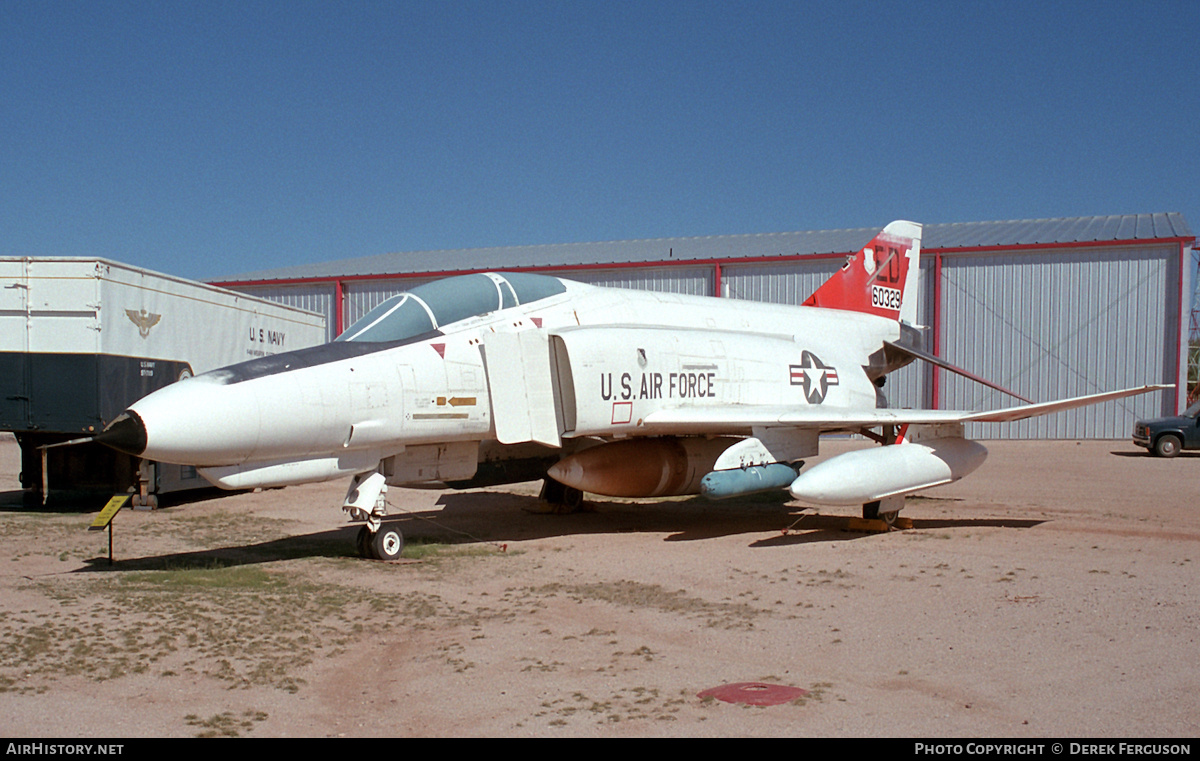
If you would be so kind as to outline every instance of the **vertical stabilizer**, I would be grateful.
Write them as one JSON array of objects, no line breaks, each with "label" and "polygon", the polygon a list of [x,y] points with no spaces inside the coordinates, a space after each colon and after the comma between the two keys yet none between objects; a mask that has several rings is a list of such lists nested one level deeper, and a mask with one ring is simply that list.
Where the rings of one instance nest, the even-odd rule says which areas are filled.
[{"label": "vertical stabilizer", "polygon": [[862,312],[882,316],[915,325],[918,296],[919,266],[922,226],[914,222],[894,221],[888,225],[870,242],[847,260],[846,264],[807,299],[804,305]]}]

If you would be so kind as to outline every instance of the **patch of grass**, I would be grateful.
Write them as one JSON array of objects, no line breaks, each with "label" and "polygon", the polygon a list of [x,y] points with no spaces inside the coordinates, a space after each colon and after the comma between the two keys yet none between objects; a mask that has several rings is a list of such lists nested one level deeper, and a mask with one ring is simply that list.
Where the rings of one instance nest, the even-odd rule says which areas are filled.
[{"label": "patch of grass", "polygon": [[303,577],[254,565],[222,565],[209,562],[202,566],[98,575],[86,578],[46,577],[31,586],[58,604],[40,611],[11,611],[0,620],[0,691],[35,691],[62,676],[80,676],[99,681],[140,673],[218,679],[235,688],[265,685],[293,693],[304,687],[303,670],[323,653],[340,653],[359,639],[402,626],[423,628],[431,620],[458,620],[464,616],[434,596],[409,591],[389,593],[310,581]]},{"label": "patch of grass", "polygon": [[542,710],[533,717],[546,719],[548,726],[562,728],[576,721],[597,725],[613,724],[625,721],[672,721],[677,719],[676,714],[689,703],[690,697],[685,691],[676,696],[665,695],[655,688],[637,686],[622,688],[603,698],[595,698],[583,692],[575,692],[570,697],[543,701]]},{"label": "patch of grass", "polygon": [[130,585],[180,591],[215,590],[271,591],[286,587],[288,581],[279,575],[269,573],[256,565],[230,565],[208,560],[204,565],[194,567],[184,566],[158,571],[135,572],[125,576],[124,582]]},{"label": "patch of grass", "polygon": [[191,713],[183,718],[189,726],[200,728],[201,731],[196,733],[195,737],[239,737],[242,731],[251,731],[254,727],[255,723],[263,721],[269,716],[266,712],[247,710],[237,717],[228,711],[213,715],[205,720]]},{"label": "patch of grass", "polygon": [[[126,563],[127,571],[97,566],[103,573],[48,575],[14,580],[20,596],[39,597],[49,604],[10,605],[0,612],[0,692],[32,694],[46,691],[57,680],[72,677],[101,681],[141,673],[186,679],[215,679],[234,689],[264,685],[292,693],[304,689],[306,669],[318,658],[341,654],[362,640],[399,628],[411,630],[461,624],[472,625],[489,618],[519,616],[520,605],[489,608],[472,599],[453,606],[437,596],[402,586],[355,585],[353,579],[383,571],[346,554],[349,544],[328,532],[311,539],[289,535],[293,522],[201,507],[193,509],[117,518],[116,551],[118,558],[140,543],[168,545],[174,553]],[[88,515],[32,512],[0,513],[0,536],[29,557],[96,558],[108,537],[86,530]],[[445,544],[418,540],[410,543],[405,555],[432,560],[414,568],[442,573],[457,567],[450,561],[501,554],[502,548],[489,544]],[[454,668],[467,669],[474,665],[455,655]],[[239,544],[227,550],[211,550],[228,543],[233,535]],[[340,567],[353,563],[355,574],[337,573]],[[204,731],[221,731],[215,723]]]},{"label": "patch of grass", "polygon": [[228,509],[197,509],[163,514],[163,521],[145,524],[140,530],[159,536],[170,535],[186,543],[204,547],[220,546],[232,536],[239,537],[239,542],[248,545],[286,538],[290,536],[289,528],[294,525],[292,521],[275,518],[266,518]]},{"label": "patch of grass", "polygon": [[0,538],[16,540],[21,549],[9,558],[14,561],[34,556],[52,556],[61,561],[86,558],[98,554],[98,537],[103,537],[103,546],[107,552],[107,534],[103,532],[86,533],[86,527],[90,521],[90,516],[66,513],[41,513],[33,511],[28,512],[0,514]]},{"label": "patch of grass", "polygon": [[715,603],[691,596],[682,590],[670,591],[659,585],[626,580],[585,584],[551,584],[536,588],[533,592],[538,595],[564,594],[573,599],[599,601],[634,609],[651,609],[701,618],[710,626],[720,628],[753,628],[753,620],[762,615],[769,615],[769,611],[746,604],[721,602]]},{"label": "patch of grass", "polygon": [[799,706],[803,706],[810,702],[822,702],[825,698],[826,694],[834,685],[828,682],[819,682],[809,687],[806,694],[791,701],[789,705]]},{"label": "patch of grass", "polygon": [[445,558],[484,557],[506,553],[501,547],[490,544],[451,544],[440,542],[418,539],[406,540],[402,555],[404,559],[425,560],[435,560]]}]

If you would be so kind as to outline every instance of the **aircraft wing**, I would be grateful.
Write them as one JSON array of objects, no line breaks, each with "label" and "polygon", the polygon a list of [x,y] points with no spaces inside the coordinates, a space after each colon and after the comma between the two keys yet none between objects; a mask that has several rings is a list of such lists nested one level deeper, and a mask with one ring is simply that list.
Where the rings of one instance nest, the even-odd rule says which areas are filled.
[{"label": "aircraft wing", "polygon": [[898,409],[887,408],[863,409],[813,405],[798,407],[755,405],[732,405],[721,407],[695,407],[664,409],[645,416],[644,423],[649,428],[671,428],[681,432],[699,433],[756,427],[790,427],[829,430],[853,429],[884,425],[931,424],[962,422],[1009,422],[1175,387],[1170,384],[1153,384],[1122,390],[1082,396],[1063,400],[982,411]]}]

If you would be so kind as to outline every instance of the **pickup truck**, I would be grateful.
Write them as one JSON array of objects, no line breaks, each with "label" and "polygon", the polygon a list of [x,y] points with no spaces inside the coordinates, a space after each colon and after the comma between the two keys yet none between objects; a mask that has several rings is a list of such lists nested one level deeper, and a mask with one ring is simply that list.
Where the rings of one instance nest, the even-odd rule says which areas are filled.
[{"label": "pickup truck", "polygon": [[1188,407],[1182,415],[1143,420],[1137,420],[1134,425],[1132,438],[1134,444],[1145,448],[1159,457],[1174,457],[1182,450],[1200,449],[1200,425],[1197,420],[1200,415],[1200,399]]}]

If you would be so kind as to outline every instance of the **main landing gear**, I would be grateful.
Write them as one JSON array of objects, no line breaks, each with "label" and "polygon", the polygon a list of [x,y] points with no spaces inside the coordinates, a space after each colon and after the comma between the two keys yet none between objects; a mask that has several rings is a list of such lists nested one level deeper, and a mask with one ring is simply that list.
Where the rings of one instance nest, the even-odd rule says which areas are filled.
[{"label": "main landing gear", "polygon": [[904,495],[896,497],[891,497],[863,504],[863,518],[867,520],[881,520],[890,528],[894,527],[900,510],[904,503]]},{"label": "main landing gear", "polygon": [[383,526],[382,519],[386,512],[386,488],[385,477],[377,471],[357,475],[353,478],[342,508],[349,513],[353,519],[365,520],[366,524],[361,527],[356,538],[356,545],[360,556],[370,559],[385,560],[396,560],[400,558],[404,545],[403,535],[399,529],[393,526]]},{"label": "main landing gear", "polygon": [[583,492],[579,489],[567,486],[547,476],[543,481],[539,499],[547,503],[552,513],[559,514],[573,513],[579,510],[583,501]]}]

